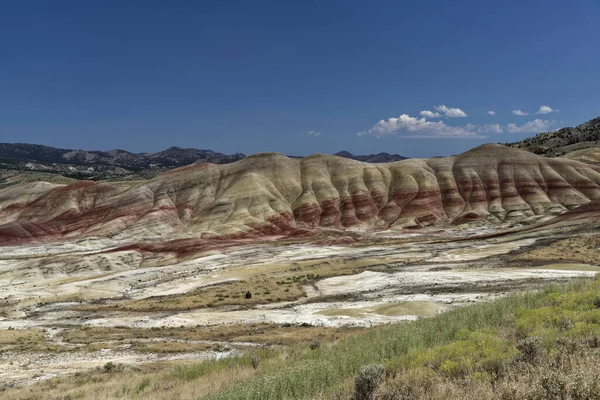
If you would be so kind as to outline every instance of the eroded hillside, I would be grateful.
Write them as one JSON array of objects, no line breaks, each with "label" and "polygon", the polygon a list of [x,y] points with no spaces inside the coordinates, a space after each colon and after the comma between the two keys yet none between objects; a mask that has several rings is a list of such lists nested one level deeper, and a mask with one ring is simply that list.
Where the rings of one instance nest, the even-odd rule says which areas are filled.
[{"label": "eroded hillside", "polygon": [[292,159],[276,153],[258,154],[228,165],[195,164],[170,171],[150,180],[132,186],[82,181],[67,185],[35,183],[0,190],[0,243],[11,244],[100,236],[115,236],[119,238],[148,238],[172,235],[179,237],[201,237],[254,238],[269,235],[304,235],[315,229],[362,230],[415,227],[437,224],[453,224],[481,220],[493,223],[537,219],[555,215],[600,197],[600,167],[562,158],[550,159],[499,145],[484,145],[454,157],[406,160],[384,164],[369,164],[335,156],[315,155],[301,159]]}]

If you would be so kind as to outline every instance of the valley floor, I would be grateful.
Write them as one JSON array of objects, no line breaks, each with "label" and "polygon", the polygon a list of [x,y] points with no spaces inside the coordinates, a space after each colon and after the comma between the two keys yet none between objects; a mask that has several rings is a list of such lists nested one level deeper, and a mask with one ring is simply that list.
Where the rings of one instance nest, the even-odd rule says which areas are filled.
[{"label": "valley floor", "polygon": [[[126,243],[103,239],[4,249],[0,258],[0,377],[6,398],[56,398],[61,393],[68,393],[71,398],[169,398],[192,398],[221,393],[235,381],[249,378],[248,385],[258,376],[268,376],[272,368],[299,368],[320,354],[325,358],[358,339],[396,329],[400,332],[443,318],[444,322],[474,305],[500,299],[514,292],[531,291],[553,282],[592,277],[600,270],[597,260],[600,235],[550,231],[530,233],[517,231],[505,235],[505,228],[421,230],[416,233],[383,233],[367,235],[354,244],[329,244],[316,241],[294,241],[250,243],[204,251],[184,258],[167,253],[145,254],[123,247]],[[353,380],[360,366],[371,362],[388,363],[392,354],[373,356],[343,367],[330,385],[345,393],[353,390]],[[318,392],[303,392],[303,384],[299,383],[298,395],[287,393],[284,397],[332,397],[334,393],[317,384]],[[403,366],[392,370],[386,365],[389,387]],[[294,359],[296,352],[301,360],[277,365],[284,359]],[[418,320],[414,326],[412,322],[388,327],[389,323]],[[282,398],[261,395],[240,398]],[[434,379],[450,379],[444,374]]]}]

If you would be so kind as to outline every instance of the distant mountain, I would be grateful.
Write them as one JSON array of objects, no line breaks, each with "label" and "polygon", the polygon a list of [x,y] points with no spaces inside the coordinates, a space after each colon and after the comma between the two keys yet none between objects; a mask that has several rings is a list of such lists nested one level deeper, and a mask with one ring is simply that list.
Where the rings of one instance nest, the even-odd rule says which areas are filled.
[{"label": "distant mountain", "polygon": [[171,147],[166,150],[156,153],[150,153],[144,154],[152,164],[179,166],[188,165],[197,162],[204,162],[216,164],[225,164],[240,160],[246,157],[246,155],[239,153],[228,155],[212,151],[213,150],[201,150],[190,148]]},{"label": "distant mountain", "polygon": [[86,165],[107,165],[116,166],[136,171],[152,167],[173,168],[190,164],[198,161],[219,164],[233,162],[246,157],[244,154],[238,153],[230,155],[215,152],[211,150],[202,150],[190,148],[171,147],[163,151],[155,153],[132,153],[124,150],[98,151],[91,151],[63,149],[40,145],[19,143],[0,143],[0,159],[28,162]]},{"label": "distant mountain", "polygon": [[333,155],[363,162],[372,163],[384,163],[398,161],[403,160],[408,158],[397,154],[391,154],[383,152],[382,153],[366,155],[354,155],[347,151],[341,151]]},{"label": "distant mountain", "polygon": [[519,142],[508,143],[505,145],[512,147],[525,149],[536,154],[544,155],[550,157],[561,156],[574,151],[600,147],[600,117],[589,121],[576,127],[570,127],[564,128],[551,132],[541,133],[533,137],[525,139]]},{"label": "distant mountain", "polygon": [[[48,174],[54,174],[70,178],[94,180],[126,180],[151,178],[164,171],[195,163],[202,162],[217,164],[227,164],[246,158],[245,154],[237,153],[229,155],[213,151],[190,148],[171,147],[163,151],[152,153],[133,153],[128,151],[117,149],[109,151],[91,151],[57,148],[42,145],[21,143],[0,143],[0,170],[11,171],[18,173],[26,173],[26,180],[36,180],[39,174],[44,174],[44,180],[48,180]],[[396,154],[383,153],[366,155],[354,155],[346,151],[341,151],[335,155],[342,157],[369,163],[384,163],[402,160],[407,158]],[[0,178],[0,186],[5,183]]]},{"label": "distant mountain", "polygon": [[191,149],[176,147],[172,147],[160,152],[152,153],[132,153],[124,150],[98,151],[90,151],[56,148],[42,145],[19,143],[0,143],[0,169],[35,171],[47,173],[58,173],[65,176],[90,179],[103,179],[120,178],[130,175],[135,175],[139,177],[148,177],[153,176],[162,171],[198,162],[221,164],[233,162],[245,158],[245,154],[237,153],[228,155],[208,150]]}]

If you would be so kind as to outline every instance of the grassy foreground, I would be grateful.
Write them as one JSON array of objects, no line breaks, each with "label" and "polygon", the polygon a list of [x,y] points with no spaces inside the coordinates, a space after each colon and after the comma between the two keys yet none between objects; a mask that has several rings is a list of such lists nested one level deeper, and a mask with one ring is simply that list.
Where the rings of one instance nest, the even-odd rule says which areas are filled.
[{"label": "grassy foreground", "polygon": [[26,388],[0,393],[8,398],[45,398],[48,393],[62,393],[63,398],[154,398],[268,399],[322,398],[347,399],[477,399],[486,398],[511,399],[600,399],[600,279],[549,286],[540,291],[514,295],[489,303],[470,306],[414,322],[375,328],[351,335],[332,343],[300,344],[278,349],[263,349],[247,353],[243,357],[178,366],[159,371],[103,371],[68,379],[58,378]]},{"label": "grassy foreground", "polygon": [[[272,362],[256,375],[232,386],[211,399],[342,398],[361,397],[360,386],[372,386],[370,397],[388,399],[471,399],[492,398],[513,399],[517,398],[546,399],[600,399],[600,279],[548,286],[540,292],[512,295],[494,302],[464,308],[435,317],[397,326],[389,326],[373,329],[327,348],[292,355],[289,360]],[[379,375],[363,367],[374,364],[383,366]]]}]

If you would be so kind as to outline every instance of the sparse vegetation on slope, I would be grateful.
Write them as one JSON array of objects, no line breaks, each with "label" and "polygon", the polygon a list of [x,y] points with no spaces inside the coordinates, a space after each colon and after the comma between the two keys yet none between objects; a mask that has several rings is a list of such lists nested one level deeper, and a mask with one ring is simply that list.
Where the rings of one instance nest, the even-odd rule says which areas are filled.
[{"label": "sparse vegetation on slope", "polygon": [[535,136],[523,140],[519,142],[505,144],[511,147],[526,149],[534,153],[551,157],[561,156],[567,153],[584,149],[600,147],[600,118],[596,118],[576,127],[567,127],[551,132],[541,133]]}]

